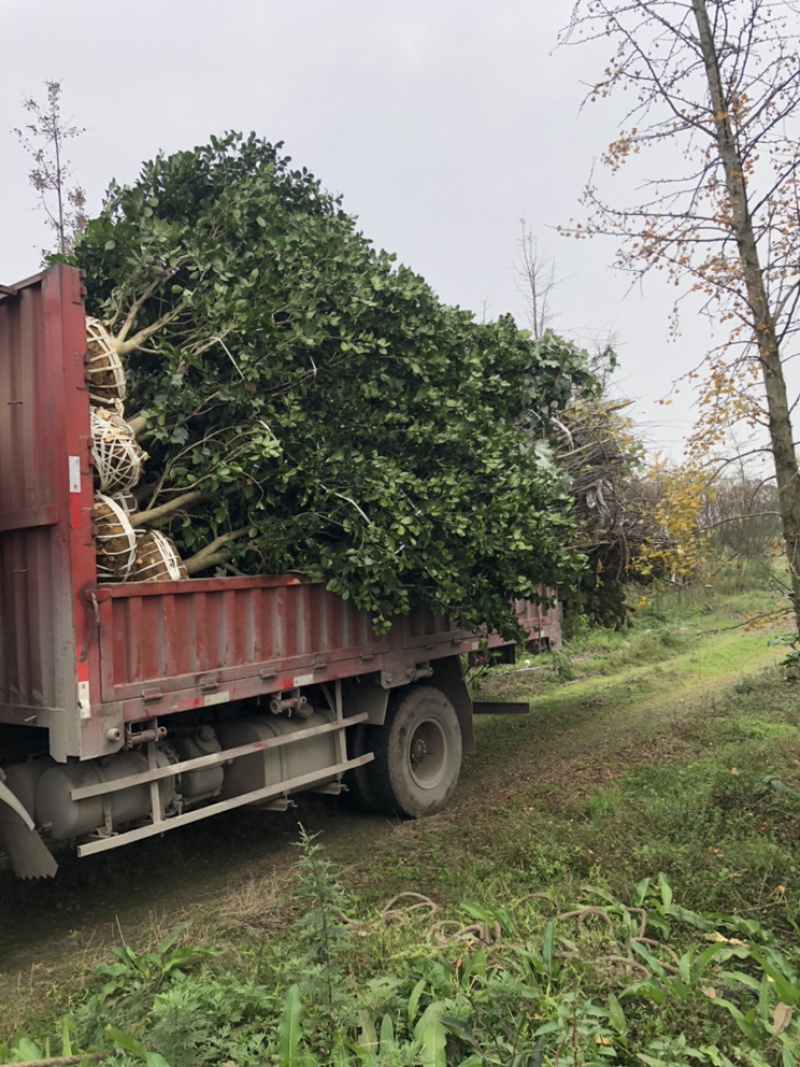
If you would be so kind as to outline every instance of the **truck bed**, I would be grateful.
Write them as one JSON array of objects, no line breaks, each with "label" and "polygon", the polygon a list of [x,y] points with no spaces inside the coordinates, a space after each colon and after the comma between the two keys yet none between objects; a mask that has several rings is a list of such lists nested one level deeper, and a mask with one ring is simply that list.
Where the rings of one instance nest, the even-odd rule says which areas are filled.
[{"label": "truck bed", "polygon": [[[78,270],[60,265],[17,285],[0,290],[0,723],[47,729],[50,755],[59,761],[97,757],[116,751],[124,724],[379,671],[381,684],[388,688],[412,679],[416,664],[478,649],[479,637],[456,630],[448,620],[420,610],[398,620],[385,636],[376,637],[367,614],[325,590],[324,584],[300,582],[295,576],[202,578],[171,582],[98,584],[92,533],[93,484],[82,279]],[[558,642],[557,611],[521,602],[516,606],[532,640]]]}]

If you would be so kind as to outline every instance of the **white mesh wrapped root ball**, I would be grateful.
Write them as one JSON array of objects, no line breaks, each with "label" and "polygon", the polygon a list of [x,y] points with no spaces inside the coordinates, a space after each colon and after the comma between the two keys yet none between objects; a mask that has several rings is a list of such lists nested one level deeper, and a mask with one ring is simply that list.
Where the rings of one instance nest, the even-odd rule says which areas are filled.
[{"label": "white mesh wrapped root ball", "polygon": [[87,349],[88,355],[87,368],[89,379],[89,393],[93,403],[114,408],[117,401],[124,401],[126,394],[126,381],[125,372],[111,336],[101,322],[94,318],[86,317]]},{"label": "white mesh wrapped root ball", "polygon": [[186,570],[172,541],[158,531],[148,531],[137,538],[134,565],[129,577],[130,581],[168,581],[188,578]]},{"label": "white mesh wrapped root ball", "polygon": [[120,416],[109,410],[91,408],[92,451],[95,459],[95,471],[101,491],[108,494],[125,493],[138,483],[142,474],[142,466],[147,457],[136,441],[130,427]]},{"label": "white mesh wrapped root ball", "polygon": [[120,491],[109,494],[111,498],[119,505],[128,517],[138,512],[139,506],[136,498],[131,491],[126,492]]},{"label": "white mesh wrapped root ball", "polygon": [[118,503],[109,497],[99,493],[95,495],[93,519],[96,529],[95,539],[97,558],[97,571],[99,580],[123,581],[127,579],[135,561],[136,545],[137,541],[135,532],[125,512]]}]

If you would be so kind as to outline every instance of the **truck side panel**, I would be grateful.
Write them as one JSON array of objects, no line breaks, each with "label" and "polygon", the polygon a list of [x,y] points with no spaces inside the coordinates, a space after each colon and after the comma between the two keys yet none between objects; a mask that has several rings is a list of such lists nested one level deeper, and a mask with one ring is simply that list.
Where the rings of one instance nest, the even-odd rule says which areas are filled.
[{"label": "truck side panel", "polygon": [[[76,575],[72,557],[78,544],[90,540],[91,481],[88,465],[88,405],[83,378],[84,316],[79,272],[60,268],[26,281],[0,297],[0,574],[0,720],[49,728],[54,745],[65,750],[78,744],[75,632],[73,626]],[[75,396],[83,393],[83,405],[76,410]]]},{"label": "truck side panel", "polygon": [[421,610],[397,621],[387,636],[376,637],[367,614],[326,590],[322,583],[301,583],[291,576],[191,580],[150,585],[128,583],[98,587],[102,702],[123,702],[125,720],[130,721],[370,673],[379,673],[386,688],[409,681],[416,663],[476,649],[476,637],[453,630],[447,620]]}]

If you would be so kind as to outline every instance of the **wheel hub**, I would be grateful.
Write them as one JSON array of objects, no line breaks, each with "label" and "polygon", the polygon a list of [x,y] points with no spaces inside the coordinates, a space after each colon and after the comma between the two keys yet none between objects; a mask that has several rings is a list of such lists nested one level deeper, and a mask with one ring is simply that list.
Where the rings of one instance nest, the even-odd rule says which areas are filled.
[{"label": "wheel hub", "polygon": [[440,724],[435,719],[427,719],[419,724],[412,735],[408,750],[409,769],[416,784],[423,789],[434,789],[439,783],[447,771],[448,748],[447,740]]},{"label": "wheel hub", "polygon": [[410,757],[412,765],[417,766],[424,760],[427,753],[427,746],[423,738],[418,735],[412,741]]}]

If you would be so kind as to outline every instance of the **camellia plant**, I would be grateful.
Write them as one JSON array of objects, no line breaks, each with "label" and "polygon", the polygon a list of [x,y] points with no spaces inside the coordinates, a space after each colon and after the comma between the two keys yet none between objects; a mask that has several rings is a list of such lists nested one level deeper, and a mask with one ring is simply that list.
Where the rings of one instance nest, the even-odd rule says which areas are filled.
[{"label": "camellia plant", "polygon": [[548,442],[552,419],[576,396],[592,396],[597,388],[582,351],[549,332],[535,342],[508,317],[479,325],[468,311],[443,305],[423,279],[362,236],[353,217],[307,172],[258,137],[231,134],[198,148],[148,162],[132,187],[111,186],[103,208],[78,242],[75,260],[87,273],[89,311],[105,321],[126,367],[130,423],[149,455],[144,481],[135,489],[141,511],[136,522],[162,528],[175,541],[194,574],[219,566],[236,573],[294,573],[317,581],[371,613],[378,628],[419,604],[446,613],[464,627],[487,623],[509,632],[511,598],[535,596],[539,585],[570,584],[581,567],[581,556],[569,550],[568,485],[553,464]]}]

